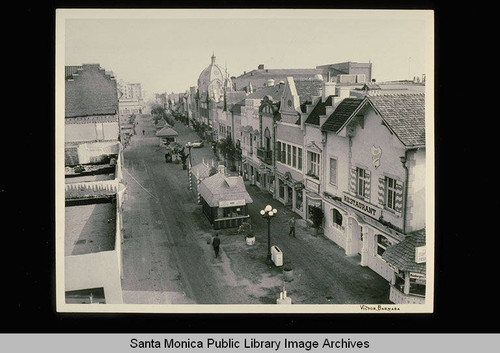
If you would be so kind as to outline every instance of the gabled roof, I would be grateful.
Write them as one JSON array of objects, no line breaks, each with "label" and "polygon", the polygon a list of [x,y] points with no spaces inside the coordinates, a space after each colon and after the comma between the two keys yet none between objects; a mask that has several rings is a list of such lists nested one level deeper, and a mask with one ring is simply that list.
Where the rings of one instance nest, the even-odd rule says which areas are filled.
[{"label": "gabled roof", "polygon": [[415,263],[415,248],[426,245],[425,233],[425,229],[419,231],[409,234],[404,240],[397,244],[391,246],[386,249],[382,257],[385,261],[404,271],[414,272],[424,274],[426,273],[426,263]]},{"label": "gabled roof", "polygon": [[363,101],[363,99],[355,98],[345,98],[337,107],[331,115],[327,118],[325,122],[321,127],[321,131],[329,131],[337,133],[340,129],[347,121],[355,111],[356,111]]},{"label": "gabled roof", "polygon": [[166,137],[173,136],[177,136],[178,134],[176,131],[171,128],[167,126],[166,126],[160,130],[156,133],[156,136],[161,137],[165,136]]},{"label": "gabled roof", "polygon": [[420,93],[414,94],[403,94],[367,96],[367,99],[389,128],[399,139],[406,147],[415,146],[420,146],[425,145],[425,94]]},{"label": "gabled roof", "polygon": [[65,82],[65,118],[99,115],[115,115],[118,111],[118,98],[116,81],[110,76],[106,74],[104,69],[100,68],[99,64],[85,64],[80,67],[66,67],[66,74],[69,75]]},{"label": "gabled roof", "polygon": [[295,84],[296,91],[300,98],[300,103],[301,105],[307,102],[312,102],[312,97],[320,95],[323,84],[323,81],[314,79],[312,80],[294,80]]},{"label": "gabled roof", "polygon": [[319,127],[320,121],[320,116],[326,114],[326,106],[332,106],[332,95],[331,95],[327,97],[327,98],[323,103],[323,99],[319,99],[319,100],[313,109],[308,116],[308,117],[305,122],[305,123],[309,124],[318,125]]},{"label": "gabled roof", "polygon": [[221,173],[217,173],[202,180],[198,188],[200,194],[210,207],[219,207],[219,201],[242,200],[244,199],[247,204],[252,203],[252,199],[246,190],[242,176],[229,177]]}]

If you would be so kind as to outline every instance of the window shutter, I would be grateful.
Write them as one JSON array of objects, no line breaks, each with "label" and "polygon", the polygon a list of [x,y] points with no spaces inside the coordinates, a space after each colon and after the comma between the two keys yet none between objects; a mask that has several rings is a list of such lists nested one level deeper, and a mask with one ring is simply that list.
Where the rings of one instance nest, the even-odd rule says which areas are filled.
[{"label": "window shutter", "polygon": [[367,170],[366,169],[365,175],[366,179],[364,187],[365,199],[368,202],[370,202],[370,198],[371,182],[371,172]]},{"label": "window shutter", "polygon": [[395,207],[395,211],[401,215],[403,211],[403,183],[399,181],[396,181],[396,186]]},{"label": "window shutter", "polygon": [[385,205],[385,178],[379,178],[378,181],[378,189],[377,194],[378,204],[383,205]]},{"label": "window shutter", "polygon": [[355,196],[356,194],[356,167],[352,167],[350,171],[350,176],[349,191],[351,194]]}]

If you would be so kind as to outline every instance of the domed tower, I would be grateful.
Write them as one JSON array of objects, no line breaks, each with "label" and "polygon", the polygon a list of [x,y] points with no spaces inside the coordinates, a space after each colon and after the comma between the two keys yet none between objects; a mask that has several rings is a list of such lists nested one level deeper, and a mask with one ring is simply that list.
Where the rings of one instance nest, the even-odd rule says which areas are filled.
[{"label": "domed tower", "polygon": [[225,80],[225,76],[222,70],[215,62],[216,57],[212,54],[211,60],[211,64],[201,72],[198,81],[198,88],[201,96],[205,96],[208,94],[209,99],[213,100],[217,103],[223,95],[223,91]]}]

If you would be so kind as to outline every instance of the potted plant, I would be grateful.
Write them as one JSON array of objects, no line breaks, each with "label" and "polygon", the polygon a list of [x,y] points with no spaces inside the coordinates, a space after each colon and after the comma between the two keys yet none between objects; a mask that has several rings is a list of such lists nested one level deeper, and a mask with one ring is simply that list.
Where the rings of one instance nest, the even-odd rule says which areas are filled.
[{"label": "potted plant", "polygon": [[288,263],[284,265],[282,269],[283,271],[283,277],[284,281],[289,282],[293,280],[293,269],[290,263]]},{"label": "potted plant", "polygon": [[244,221],[240,226],[238,229],[238,234],[244,235],[247,245],[253,245],[255,242],[255,237],[253,233],[253,229],[249,221]]}]

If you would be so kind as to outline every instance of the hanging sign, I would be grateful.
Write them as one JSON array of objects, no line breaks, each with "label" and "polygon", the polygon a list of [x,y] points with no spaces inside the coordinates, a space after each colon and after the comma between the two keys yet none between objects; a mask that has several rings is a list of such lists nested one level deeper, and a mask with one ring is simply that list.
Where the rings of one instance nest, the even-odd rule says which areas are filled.
[{"label": "hanging sign", "polygon": [[219,201],[219,207],[222,208],[228,207],[243,206],[247,203],[245,201],[244,199],[242,200],[223,200]]},{"label": "hanging sign", "polygon": [[426,261],[426,246],[424,245],[425,246],[416,247],[415,250],[415,262],[418,263],[425,263]]}]

